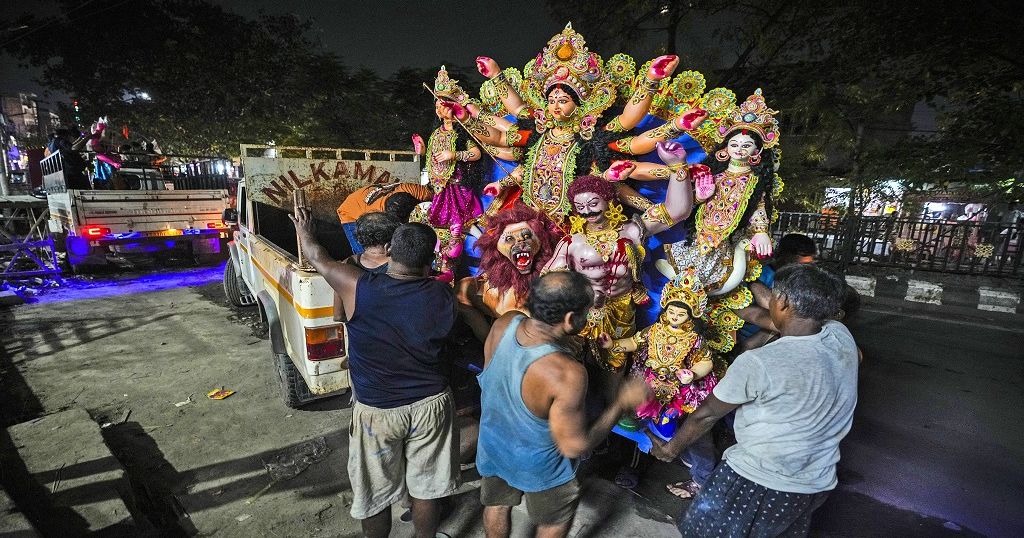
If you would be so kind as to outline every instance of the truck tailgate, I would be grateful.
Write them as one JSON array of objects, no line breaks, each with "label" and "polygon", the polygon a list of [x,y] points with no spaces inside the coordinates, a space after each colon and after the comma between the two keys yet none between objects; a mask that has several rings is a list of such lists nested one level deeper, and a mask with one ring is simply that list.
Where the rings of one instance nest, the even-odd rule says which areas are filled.
[{"label": "truck tailgate", "polygon": [[73,191],[75,219],[78,225],[98,225],[110,228],[114,233],[125,231],[153,231],[194,227],[205,227],[208,222],[220,222],[227,195],[225,190],[144,191],[91,191]]}]

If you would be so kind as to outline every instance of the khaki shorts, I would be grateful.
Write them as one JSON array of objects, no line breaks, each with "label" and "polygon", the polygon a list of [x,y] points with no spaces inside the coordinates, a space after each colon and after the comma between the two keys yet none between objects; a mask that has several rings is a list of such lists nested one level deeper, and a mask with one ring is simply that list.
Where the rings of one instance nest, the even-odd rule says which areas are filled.
[{"label": "khaki shorts", "polygon": [[447,390],[409,405],[388,409],[379,409],[356,402],[352,409],[352,421],[349,433],[348,473],[353,493],[351,512],[352,518],[365,519],[378,513],[408,495],[417,499],[434,499],[449,496],[457,489],[459,480],[458,439],[454,427],[454,406],[451,392]]},{"label": "khaki shorts", "polygon": [[526,493],[509,485],[502,479],[498,477],[483,477],[481,481],[480,496],[481,504],[485,506],[518,506],[525,495],[528,515],[534,524],[541,525],[558,525],[572,520],[579,502],[580,490],[576,477],[566,483],[543,491]]}]

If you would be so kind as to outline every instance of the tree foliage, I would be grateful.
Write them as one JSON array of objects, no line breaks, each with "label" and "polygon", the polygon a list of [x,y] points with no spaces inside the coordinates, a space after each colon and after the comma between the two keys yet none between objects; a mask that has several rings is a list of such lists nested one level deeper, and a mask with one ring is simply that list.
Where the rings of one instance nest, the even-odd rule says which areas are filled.
[{"label": "tree foliage", "polygon": [[14,22],[29,29],[24,38],[11,40],[5,49],[26,63],[43,67],[41,84],[77,98],[82,110],[81,119],[87,124],[102,115],[110,116],[113,127],[128,125],[133,136],[157,139],[166,152],[235,154],[241,142],[381,148],[408,147],[410,127],[428,125],[433,116],[430,96],[419,84],[434,79],[429,72],[404,70],[385,81],[369,70],[352,71],[306,38],[309,23],[292,16],[262,16],[251,20],[201,0],[156,0],[149,2],[119,2],[107,8],[76,9],[77,1],[59,0],[65,14],[54,19],[24,16]]},{"label": "tree foliage", "polygon": [[[785,155],[782,173],[786,178],[789,201],[817,199],[805,186],[820,193],[822,184],[849,185],[859,192],[895,178],[912,187],[953,182],[980,183],[1010,199],[1019,189],[998,187],[1002,180],[1023,175],[1024,141],[1014,112],[1023,106],[1024,62],[1020,58],[1024,22],[1011,2],[987,1],[968,3],[947,1],[878,3],[866,0],[832,3],[804,0],[691,0],[629,0],[610,6],[586,1],[552,0],[548,5],[555,15],[571,19],[577,29],[591,31],[602,46],[624,45],[644,36],[661,40],[660,51],[681,54],[681,69],[699,69],[708,77],[709,87],[728,86],[742,98],[761,86],[770,105],[780,110]],[[923,128],[912,123],[916,107],[919,116],[935,115],[935,126]]]}]

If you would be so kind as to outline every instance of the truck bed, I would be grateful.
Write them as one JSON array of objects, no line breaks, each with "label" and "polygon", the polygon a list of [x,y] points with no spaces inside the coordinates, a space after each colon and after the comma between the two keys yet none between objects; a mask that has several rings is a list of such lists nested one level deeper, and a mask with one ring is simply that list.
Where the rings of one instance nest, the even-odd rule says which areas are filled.
[{"label": "truck bed", "polygon": [[53,193],[48,196],[52,220],[58,220],[68,230],[75,230],[81,225],[102,226],[111,229],[113,233],[132,231],[140,232],[161,231],[173,229],[206,228],[208,223],[219,222],[226,203],[226,190],[212,190],[165,191],[129,191],[71,190],[61,193]]}]

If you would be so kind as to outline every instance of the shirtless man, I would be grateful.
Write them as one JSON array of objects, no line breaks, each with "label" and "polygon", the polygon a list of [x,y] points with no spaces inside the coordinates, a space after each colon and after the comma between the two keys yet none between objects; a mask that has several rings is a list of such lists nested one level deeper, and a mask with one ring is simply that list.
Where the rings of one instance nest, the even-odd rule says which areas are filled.
[{"label": "shirtless man", "polygon": [[587,279],[578,273],[560,272],[535,279],[525,305],[533,317],[528,317],[517,311],[509,312],[495,322],[485,344],[485,366],[478,378],[481,386],[481,423],[477,455],[477,468],[481,476],[481,502],[484,506],[484,525],[487,538],[504,538],[510,535],[511,510],[525,496],[528,515],[537,526],[536,537],[563,537],[568,534],[578,502],[580,490],[575,474],[578,464],[575,460],[604,440],[620,414],[649,399],[649,390],[641,380],[628,382],[597,421],[587,428],[584,401],[588,385],[586,369],[566,350],[566,340],[585,326],[593,298],[593,291]]},{"label": "shirtless man", "polygon": [[[642,304],[649,300],[644,289],[638,286],[640,265],[644,257],[643,242],[647,236],[658,233],[689,217],[693,206],[693,187],[690,180],[692,174],[698,189],[705,189],[713,179],[704,166],[685,167],[686,153],[681,144],[674,142],[658,143],[659,157],[673,170],[664,202],[650,207],[638,218],[628,222],[617,203],[613,184],[595,176],[580,177],[570,186],[569,195],[573,203],[572,229],[570,235],[561,240],[544,271],[570,270],[582,273],[591,283],[595,296],[595,305],[590,313],[586,327],[580,334],[586,339],[592,354],[605,369],[618,373],[624,371],[626,352],[603,350],[598,343],[599,336],[605,332],[614,339],[628,338],[635,332],[633,303]],[[630,176],[627,170],[622,177]]]}]

